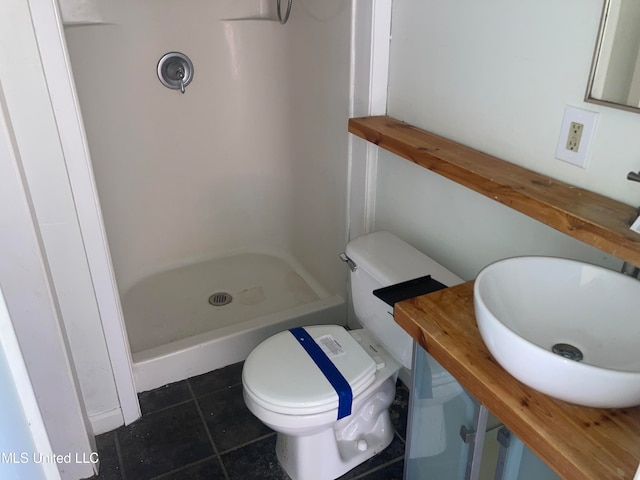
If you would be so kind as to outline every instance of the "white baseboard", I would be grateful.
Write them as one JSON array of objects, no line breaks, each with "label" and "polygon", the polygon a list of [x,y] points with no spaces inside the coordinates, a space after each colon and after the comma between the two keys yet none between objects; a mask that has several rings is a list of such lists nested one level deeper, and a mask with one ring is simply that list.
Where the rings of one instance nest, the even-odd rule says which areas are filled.
[{"label": "white baseboard", "polygon": [[106,412],[103,412],[89,416],[89,420],[92,426],[94,434],[97,435],[111,431],[125,424],[121,408],[117,408]]}]

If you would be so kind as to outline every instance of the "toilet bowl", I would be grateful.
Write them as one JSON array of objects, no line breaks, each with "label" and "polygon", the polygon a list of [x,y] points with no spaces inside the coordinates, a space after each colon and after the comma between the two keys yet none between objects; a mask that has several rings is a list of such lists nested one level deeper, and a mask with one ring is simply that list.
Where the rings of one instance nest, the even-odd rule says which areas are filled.
[{"label": "toilet bowl", "polygon": [[[394,437],[394,428],[390,419],[389,408],[395,396],[396,379],[401,368],[411,369],[413,340],[392,320],[392,309],[371,294],[374,289],[430,274],[446,285],[461,283],[460,279],[389,232],[376,232],[356,239],[349,243],[346,254],[352,263],[351,284],[355,315],[364,328],[350,331],[339,325],[317,325],[281,332],[265,340],[252,351],[244,363],[242,379],[244,400],[250,411],[265,424],[277,432],[276,454],[283,468],[293,480],[334,480],[386,448]],[[432,387],[425,399],[424,407],[432,408],[434,424],[443,423],[442,404],[461,393],[463,388],[435,361],[431,367]],[[433,451],[440,449],[441,442],[434,440]]]},{"label": "toilet bowl", "polygon": [[304,327],[316,341],[330,339],[340,345],[341,350],[334,359],[352,388],[351,414],[338,420],[339,401],[333,388],[303,349],[296,346],[297,341],[289,331],[282,332],[264,342],[251,353],[245,362],[243,370],[244,399],[249,410],[265,424],[278,433],[276,452],[281,465],[292,479],[324,480],[337,478],[388,446],[395,434],[388,410],[395,396],[396,374],[401,365],[363,330],[348,331],[337,325]]}]

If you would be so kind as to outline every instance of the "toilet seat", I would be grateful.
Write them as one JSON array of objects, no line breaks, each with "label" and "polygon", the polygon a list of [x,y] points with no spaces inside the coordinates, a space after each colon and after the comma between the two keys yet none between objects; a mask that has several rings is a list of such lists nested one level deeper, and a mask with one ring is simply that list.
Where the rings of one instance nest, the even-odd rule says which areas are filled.
[{"label": "toilet seat", "polygon": [[[310,415],[329,411],[338,408],[339,400],[337,392],[298,341],[288,330],[268,338],[253,350],[245,362],[243,370],[243,381],[246,391],[256,403],[273,412],[294,415]],[[375,381],[376,362],[354,338],[343,327],[335,325],[319,325],[304,328],[328,356],[349,384],[354,398]]]}]

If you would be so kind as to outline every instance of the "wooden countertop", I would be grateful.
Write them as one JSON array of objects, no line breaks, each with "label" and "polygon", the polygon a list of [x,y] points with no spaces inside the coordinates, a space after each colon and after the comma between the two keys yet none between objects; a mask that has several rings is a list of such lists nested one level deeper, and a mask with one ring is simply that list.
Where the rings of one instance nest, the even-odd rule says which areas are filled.
[{"label": "wooden countertop", "polygon": [[520,383],[495,362],[485,346],[476,324],[473,302],[473,281],[397,303],[394,312],[395,321],[399,324],[473,395],[493,413],[534,452],[565,480],[632,480],[640,461],[640,407],[625,409],[598,409],[577,406],[551,398]]},{"label": "wooden countertop", "polygon": [[420,129],[401,121],[385,116],[354,118],[349,120],[349,132],[419,165],[518,211],[551,227],[625,261],[640,266],[640,234],[629,230],[629,220],[635,217],[635,208],[596,193],[564,183]]}]

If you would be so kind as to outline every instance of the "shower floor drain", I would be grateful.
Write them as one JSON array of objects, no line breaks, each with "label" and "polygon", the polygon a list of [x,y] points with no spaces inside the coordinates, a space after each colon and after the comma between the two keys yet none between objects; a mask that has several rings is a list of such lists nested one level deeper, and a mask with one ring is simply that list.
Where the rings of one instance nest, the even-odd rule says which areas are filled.
[{"label": "shower floor drain", "polygon": [[208,300],[209,303],[214,306],[223,306],[229,304],[232,300],[232,295],[226,292],[217,292],[210,296]]}]

